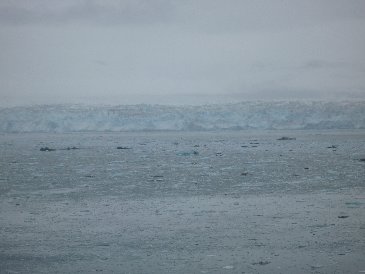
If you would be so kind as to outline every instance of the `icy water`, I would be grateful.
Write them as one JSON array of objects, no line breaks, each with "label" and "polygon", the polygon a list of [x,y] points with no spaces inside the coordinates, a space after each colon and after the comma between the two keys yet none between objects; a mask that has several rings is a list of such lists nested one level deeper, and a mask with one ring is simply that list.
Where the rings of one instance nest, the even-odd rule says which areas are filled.
[{"label": "icy water", "polygon": [[[360,273],[365,271],[365,160],[365,131],[239,131],[191,133],[173,132],[38,134],[0,134],[0,273]],[[276,140],[283,136],[295,137],[295,140]]]}]

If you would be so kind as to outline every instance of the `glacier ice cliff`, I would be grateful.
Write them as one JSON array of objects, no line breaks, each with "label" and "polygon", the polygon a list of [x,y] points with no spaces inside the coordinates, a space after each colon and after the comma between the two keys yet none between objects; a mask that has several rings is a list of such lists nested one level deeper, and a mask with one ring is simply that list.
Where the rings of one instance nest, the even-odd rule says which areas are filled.
[{"label": "glacier ice cliff", "polygon": [[170,130],[184,131],[261,129],[365,129],[365,101],[357,102],[298,102],[246,102],[231,104],[192,106],[137,105],[105,106],[63,105],[49,105],[0,108],[0,132],[4,133],[23,132],[73,132],[96,131],[137,131]]}]

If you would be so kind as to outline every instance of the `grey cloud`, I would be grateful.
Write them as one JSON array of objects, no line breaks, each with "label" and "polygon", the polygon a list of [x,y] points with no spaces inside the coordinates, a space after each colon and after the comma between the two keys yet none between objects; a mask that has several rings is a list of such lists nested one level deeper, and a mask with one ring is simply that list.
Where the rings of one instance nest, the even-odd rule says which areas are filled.
[{"label": "grey cloud", "polygon": [[61,1],[43,0],[0,0],[0,80],[1,84],[0,100],[29,102],[29,96],[35,101],[108,101],[114,103],[162,102],[164,97],[170,103],[199,102],[219,102],[225,100],[296,98],[328,98],[337,92],[346,97],[350,92],[365,99],[364,81],[365,59],[363,52],[365,45],[365,0],[204,0],[122,0],[65,0]]},{"label": "grey cloud", "polygon": [[332,68],[345,65],[342,63],[336,63],[320,60],[312,60],[304,64],[303,68],[308,69],[317,69],[328,68]]},{"label": "grey cloud", "polygon": [[319,69],[328,70],[348,70],[365,71],[365,63],[359,62],[355,63],[336,61],[331,61],[321,60],[315,59],[317,60],[311,60],[303,64],[302,66],[296,67],[293,69],[306,70],[321,70]]},{"label": "grey cloud", "polygon": [[42,0],[27,1],[23,0],[13,1],[8,0],[0,2],[0,22],[10,24],[35,24],[82,22],[90,24],[135,24],[172,23],[184,29],[192,31],[196,30],[215,31],[238,31],[247,29],[290,28],[297,26],[308,25],[326,21],[334,21],[358,18],[365,19],[365,1],[359,0],[308,0],[304,1],[300,0],[255,1],[251,0],[187,0],[183,1],[163,0],[103,0],[66,0],[62,1]]},{"label": "grey cloud", "polygon": [[53,1],[37,0],[30,2],[22,0],[20,1],[5,1],[0,4],[0,22],[4,24],[38,24],[61,23],[86,22],[92,24],[126,24],[130,23],[147,24],[164,22],[169,21],[174,11],[172,2],[165,0],[158,0],[154,1],[140,0],[110,1],[69,1],[71,0],[62,1],[61,4]]},{"label": "grey cloud", "polygon": [[102,66],[107,66],[108,64],[108,63],[102,60],[93,60],[95,64]]}]

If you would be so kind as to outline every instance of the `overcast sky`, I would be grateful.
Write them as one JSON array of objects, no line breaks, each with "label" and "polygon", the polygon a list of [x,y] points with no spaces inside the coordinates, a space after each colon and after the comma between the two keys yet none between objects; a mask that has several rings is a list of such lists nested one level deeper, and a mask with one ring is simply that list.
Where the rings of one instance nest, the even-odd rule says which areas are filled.
[{"label": "overcast sky", "polygon": [[174,104],[196,104],[244,101],[249,100],[316,99],[365,99],[365,0],[174,0],[102,0],[98,1],[70,0],[0,0],[0,105],[58,103],[92,103],[115,104],[153,103]]}]

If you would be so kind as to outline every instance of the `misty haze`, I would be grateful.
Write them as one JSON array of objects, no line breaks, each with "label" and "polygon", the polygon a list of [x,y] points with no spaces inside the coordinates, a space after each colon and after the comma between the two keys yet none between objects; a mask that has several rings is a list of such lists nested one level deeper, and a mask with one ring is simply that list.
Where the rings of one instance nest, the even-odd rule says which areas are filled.
[{"label": "misty haze", "polygon": [[243,0],[118,0],[18,0],[1,0],[0,8],[0,273],[277,273],[363,273],[365,269],[365,3],[361,0],[275,0],[265,1]]}]

